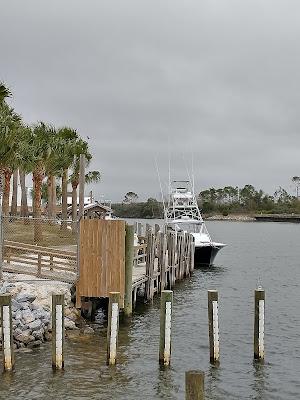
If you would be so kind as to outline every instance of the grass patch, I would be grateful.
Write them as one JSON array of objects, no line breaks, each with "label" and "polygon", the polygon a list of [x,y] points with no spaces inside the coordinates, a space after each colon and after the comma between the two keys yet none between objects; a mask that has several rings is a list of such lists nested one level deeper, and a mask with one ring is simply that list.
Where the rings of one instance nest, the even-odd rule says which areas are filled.
[{"label": "grass patch", "polygon": [[77,245],[77,234],[72,233],[71,229],[62,230],[60,225],[52,222],[46,221],[41,221],[42,229],[42,240],[37,243],[34,242],[34,225],[33,221],[10,221],[6,220],[3,224],[3,236],[4,240],[8,240],[17,242],[22,243],[31,244],[37,244],[41,246],[45,246],[50,247],[54,246]]}]

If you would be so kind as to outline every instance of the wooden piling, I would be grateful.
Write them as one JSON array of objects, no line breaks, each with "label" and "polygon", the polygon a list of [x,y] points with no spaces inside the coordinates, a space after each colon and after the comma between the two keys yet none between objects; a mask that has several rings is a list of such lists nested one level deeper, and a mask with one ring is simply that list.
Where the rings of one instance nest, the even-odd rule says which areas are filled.
[{"label": "wooden piling", "polygon": [[1,295],[0,298],[1,317],[2,335],[2,343],[3,363],[3,367],[4,371],[13,371],[15,361],[14,357],[13,344],[12,321],[11,299],[11,295]]},{"label": "wooden piling", "polygon": [[265,328],[264,330],[265,322],[265,291],[261,288],[255,289],[255,305],[254,328],[254,360],[264,360],[265,353],[264,342],[264,338]]},{"label": "wooden piling", "polygon": [[147,280],[145,284],[145,298],[148,302],[148,300],[152,300],[154,293],[154,271],[155,249],[155,239],[154,234],[150,231],[148,229],[146,239],[147,243],[146,262],[146,272]]},{"label": "wooden piling", "polygon": [[193,370],[189,371],[186,371],[185,376],[185,386],[186,394],[185,399],[188,400],[204,400],[205,396],[204,389],[204,380],[205,376],[204,372],[197,370]]},{"label": "wooden piling", "polygon": [[124,312],[125,316],[132,316],[132,279],[133,269],[134,247],[134,226],[126,225],[125,248],[125,284],[124,307]]},{"label": "wooden piling", "polygon": [[64,295],[60,295],[52,294],[52,368],[55,370],[64,368],[64,338],[65,334],[64,329]]},{"label": "wooden piling", "polygon": [[107,365],[116,365],[117,353],[118,336],[119,322],[119,310],[120,292],[110,292],[109,295],[108,323],[107,338]]},{"label": "wooden piling", "polygon": [[146,223],[145,230],[145,235],[146,237],[148,232],[152,232],[152,226],[148,223]]},{"label": "wooden piling", "polygon": [[160,230],[160,228],[159,224],[155,224],[154,230],[155,234],[155,236],[157,236]]},{"label": "wooden piling", "polygon": [[139,237],[142,236],[142,223],[139,222],[137,228],[137,234]]},{"label": "wooden piling", "polygon": [[166,281],[166,257],[167,245],[167,241],[166,234],[165,234],[161,232],[159,236],[159,245],[160,243],[159,252],[159,257],[158,261],[159,261],[158,267],[160,274],[160,287],[161,291],[165,289]]},{"label": "wooden piling", "polygon": [[214,364],[219,362],[220,355],[219,338],[219,332],[218,309],[218,292],[215,290],[208,290],[208,309],[209,331],[209,336],[210,358],[210,362]]},{"label": "wooden piling", "polygon": [[160,319],[160,338],[159,357],[159,361],[160,365],[167,366],[170,364],[171,356],[171,321],[172,315],[173,295],[173,291],[167,290],[161,292],[161,296]]}]

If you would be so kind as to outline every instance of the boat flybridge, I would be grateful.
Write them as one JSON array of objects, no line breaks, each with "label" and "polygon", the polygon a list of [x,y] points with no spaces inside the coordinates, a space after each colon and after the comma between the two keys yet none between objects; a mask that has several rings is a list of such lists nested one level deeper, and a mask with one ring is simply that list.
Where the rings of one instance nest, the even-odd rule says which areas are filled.
[{"label": "boat flybridge", "polygon": [[165,226],[167,230],[171,230],[177,232],[182,231],[190,233],[194,236],[195,244],[195,265],[211,265],[218,251],[227,245],[221,243],[213,242],[211,238],[201,215],[190,181],[173,181],[170,186],[170,193],[168,205],[165,210]]}]

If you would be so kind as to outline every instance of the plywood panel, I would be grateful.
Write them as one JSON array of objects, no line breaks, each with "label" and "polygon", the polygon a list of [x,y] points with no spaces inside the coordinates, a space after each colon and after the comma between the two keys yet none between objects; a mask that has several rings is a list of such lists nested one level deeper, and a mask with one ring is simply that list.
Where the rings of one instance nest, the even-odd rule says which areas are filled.
[{"label": "plywood panel", "polygon": [[116,291],[120,292],[121,302],[121,306],[123,305],[125,284],[125,221],[114,220],[82,219],[80,223],[80,235],[79,262],[80,274],[79,281],[77,285],[77,304],[81,296],[90,297],[108,297],[110,291]]}]

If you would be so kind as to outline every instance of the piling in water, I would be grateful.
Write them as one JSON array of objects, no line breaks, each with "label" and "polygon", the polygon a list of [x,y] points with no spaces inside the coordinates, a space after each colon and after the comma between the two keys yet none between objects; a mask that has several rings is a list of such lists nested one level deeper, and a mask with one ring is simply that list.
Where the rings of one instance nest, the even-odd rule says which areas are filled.
[{"label": "piling in water", "polygon": [[64,330],[64,295],[57,295],[53,294],[52,297],[52,367],[54,370],[59,369],[64,369],[64,335],[65,337]]},{"label": "piling in water", "polygon": [[264,340],[265,324],[265,291],[259,288],[255,290],[255,305],[254,328],[254,360],[264,360],[265,354]]},{"label": "piling in water", "polygon": [[218,292],[215,290],[208,290],[208,310],[209,332],[209,336],[210,358],[210,363],[218,363],[220,358],[219,334],[218,306]]},{"label": "piling in water", "polygon": [[0,298],[1,317],[2,335],[2,341],[3,363],[3,367],[4,371],[9,371],[13,370],[14,366],[14,356],[13,345],[12,322],[11,298],[11,295],[1,295]]},{"label": "piling in water", "polygon": [[134,226],[130,225],[126,225],[125,248],[125,285],[124,308],[124,313],[127,317],[132,315],[132,279],[133,269],[134,247]]},{"label": "piling in water", "polygon": [[107,338],[107,365],[116,365],[117,353],[118,336],[119,320],[119,310],[120,292],[110,292],[109,295],[108,323]]},{"label": "piling in water", "polygon": [[171,356],[171,325],[172,311],[173,295],[173,291],[166,290],[161,292],[161,297],[160,320],[160,338],[159,357],[159,361],[160,365],[168,366],[170,364]]},{"label": "piling in water", "polygon": [[205,376],[204,372],[196,370],[192,370],[190,371],[186,371],[185,376],[185,385],[186,395],[185,399],[188,400],[204,400],[205,397],[204,392],[204,380]]}]

